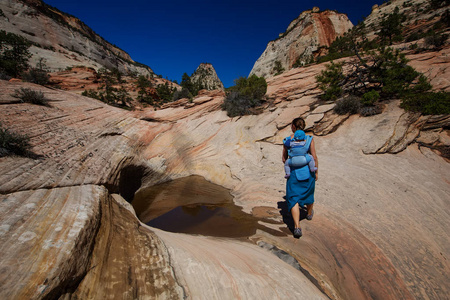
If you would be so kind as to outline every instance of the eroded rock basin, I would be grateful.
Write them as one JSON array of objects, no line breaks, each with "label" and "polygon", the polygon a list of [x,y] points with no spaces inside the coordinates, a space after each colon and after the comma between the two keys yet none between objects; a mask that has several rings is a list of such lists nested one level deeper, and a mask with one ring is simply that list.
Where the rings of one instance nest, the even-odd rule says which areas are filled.
[{"label": "eroded rock basin", "polygon": [[208,236],[238,238],[253,236],[258,228],[280,236],[280,234],[260,224],[258,221],[275,222],[266,218],[258,218],[246,213],[238,206],[233,203],[233,197],[228,189],[210,182],[199,176],[189,176],[147,188],[138,192],[133,199],[132,204],[139,219],[150,226],[171,232],[206,235]]}]

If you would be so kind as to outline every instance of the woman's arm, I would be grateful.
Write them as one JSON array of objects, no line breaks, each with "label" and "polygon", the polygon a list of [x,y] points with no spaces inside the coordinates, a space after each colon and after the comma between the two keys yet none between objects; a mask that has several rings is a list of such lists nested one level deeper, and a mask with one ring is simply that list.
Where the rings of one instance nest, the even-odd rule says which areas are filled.
[{"label": "woman's arm", "polygon": [[288,152],[286,146],[283,145],[282,159],[283,163],[285,163],[288,157]]},{"label": "woman's arm", "polygon": [[317,169],[315,173],[316,179],[317,181],[318,177],[318,171],[319,165],[317,156],[316,152],[314,139],[313,139],[310,146],[310,153],[313,157],[315,162],[315,166]]}]

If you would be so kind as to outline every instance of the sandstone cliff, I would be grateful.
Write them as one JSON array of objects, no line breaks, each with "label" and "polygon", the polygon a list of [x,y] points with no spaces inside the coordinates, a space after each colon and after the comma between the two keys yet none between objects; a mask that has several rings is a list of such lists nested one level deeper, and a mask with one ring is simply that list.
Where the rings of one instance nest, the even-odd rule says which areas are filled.
[{"label": "sandstone cliff", "polygon": [[124,51],[106,41],[85,24],[78,19],[46,4],[40,0],[9,0],[0,2],[0,8],[5,16],[0,17],[0,26],[2,30],[23,36],[34,44],[30,49],[32,56],[30,63],[33,67],[42,58],[50,71],[60,71],[72,66],[84,66],[98,69],[102,67],[111,68],[116,68],[123,73],[136,72],[143,75],[150,75],[154,72],[147,66],[134,62],[128,54]]},{"label": "sandstone cliff", "polygon": [[319,48],[323,46],[329,46],[337,37],[342,35],[349,30],[353,26],[346,15],[329,10],[321,11],[317,8],[312,9],[301,13],[299,17],[291,22],[285,33],[281,34],[279,38],[269,43],[261,56],[255,63],[250,73],[259,76],[270,77],[280,72],[281,69],[288,70],[292,68],[294,64],[298,66],[304,65],[317,55]]},{"label": "sandstone cliff", "polygon": [[380,28],[380,20],[385,16],[393,13],[396,7],[400,8],[398,13],[406,15],[406,19],[402,24],[404,27],[403,36],[406,37],[412,34],[418,34],[427,32],[440,20],[445,11],[449,9],[449,5],[436,8],[432,8],[429,0],[394,0],[383,3],[382,5],[373,5],[371,14],[365,18],[364,22],[367,29],[367,37],[372,40],[376,35]]},{"label": "sandstone cliff", "polygon": [[212,64],[206,63],[201,63],[194,73],[190,77],[192,82],[200,82],[205,89],[210,90],[215,90],[217,89],[224,90],[224,88],[223,84],[217,75],[217,74]]}]

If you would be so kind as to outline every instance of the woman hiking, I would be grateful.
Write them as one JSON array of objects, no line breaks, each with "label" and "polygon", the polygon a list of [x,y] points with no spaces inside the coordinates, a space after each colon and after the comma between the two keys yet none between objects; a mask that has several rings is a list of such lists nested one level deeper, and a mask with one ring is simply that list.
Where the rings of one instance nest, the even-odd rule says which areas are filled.
[{"label": "woman hiking", "polygon": [[[312,220],[314,212],[313,207],[314,200],[315,182],[318,178],[318,161],[314,141],[312,136],[307,135],[304,141],[299,141],[303,148],[297,145],[294,139],[295,132],[299,130],[304,130],[305,126],[305,121],[300,117],[295,119],[291,122],[292,135],[287,137],[283,140],[283,148],[282,159],[284,164],[289,158],[290,175],[287,179],[286,188],[286,197],[288,209],[291,213],[294,223],[294,227],[293,234],[295,238],[299,238],[303,235],[300,226],[300,208],[306,205],[307,213],[307,220]],[[315,172],[312,172],[308,164],[307,155],[309,154],[313,157],[315,164]]]}]

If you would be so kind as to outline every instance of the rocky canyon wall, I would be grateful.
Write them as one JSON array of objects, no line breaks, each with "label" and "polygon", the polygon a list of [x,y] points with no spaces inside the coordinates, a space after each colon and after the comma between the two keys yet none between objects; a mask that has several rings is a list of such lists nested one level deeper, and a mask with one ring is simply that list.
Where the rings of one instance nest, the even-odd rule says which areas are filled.
[{"label": "rocky canyon wall", "polygon": [[84,66],[98,69],[102,67],[110,68],[116,68],[123,73],[136,72],[143,75],[150,75],[154,72],[148,67],[134,62],[126,52],[111,44],[98,35],[85,24],[78,19],[62,12],[40,1],[28,0],[24,1],[16,0],[8,0],[0,2],[0,8],[4,14],[0,18],[0,25],[2,30],[23,36],[34,44],[30,48],[31,57],[30,62],[31,66],[35,67],[39,60],[43,59],[45,64],[50,71],[60,71],[72,66]]},{"label": "rocky canyon wall", "polygon": [[258,76],[271,77],[277,74],[276,64],[286,71],[292,68],[294,64],[300,66],[309,62],[316,54],[320,47],[325,46],[330,46],[333,41],[353,27],[353,26],[346,15],[329,10],[321,11],[317,7],[312,10],[302,12],[298,18],[292,21],[285,32],[281,34],[279,38],[268,43],[267,47],[263,53],[255,63],[249,75],[254,74]]}]

